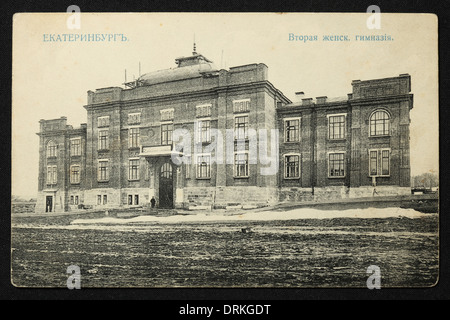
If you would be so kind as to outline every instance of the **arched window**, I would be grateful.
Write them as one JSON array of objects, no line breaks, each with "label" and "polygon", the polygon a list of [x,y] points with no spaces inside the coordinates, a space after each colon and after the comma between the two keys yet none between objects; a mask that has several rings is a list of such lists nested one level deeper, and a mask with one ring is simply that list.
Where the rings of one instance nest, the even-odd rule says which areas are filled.
[{"label": "arched window", "polygon": [[383,110],[378,110],[374,112],[373,112],[370,117],[370,136],[385,136],[390,134],[390,117],[389,113]]},{"label": "arched window", "polygon": [[57,153],[56,151],[57,149],[56,143],[52,141],[49,141],[47,144],[47,158],[54,157],[56,157]]}]

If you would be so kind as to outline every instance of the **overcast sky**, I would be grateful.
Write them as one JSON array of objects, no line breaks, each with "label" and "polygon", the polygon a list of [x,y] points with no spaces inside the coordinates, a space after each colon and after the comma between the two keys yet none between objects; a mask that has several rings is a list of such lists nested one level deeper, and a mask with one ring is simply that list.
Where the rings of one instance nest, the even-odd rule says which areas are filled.
[{"label": "overcast sky", "polygon": [[[226,68],[253,63],[265,63],[269,68],[269,81],[293,101],[295,92],[304,91],[306,97],[326,96],[331,97],[344,96],[352,90],[351,81],[391,77],[404,73],[411,74],[414,108],[411,112],[411,166],[413,175],[428,172],[438,172],[438,74],[437,19],[434,15],[414,14],[381,14],[381,30],[369,30],[366,25],[368,14],[146,14],[81,14],[81,30],[69,30],[65,24],[70,14],[19,14],[14,16],[13,35],[12,173],[12,194],[35,198],[37,191],[39,139],[37,135],[40,119],[51,119],[66,116],[69,124],[77,127],[86,121],[87,90],[112,86],[121,86],[124,81],[124,70],[127,69],[127,81],[139,76],[139,64],[143,73],[175,67],[174,58],[191,55],[195,33],[198,52],[213,60],[217,67]],[[64,42],[50,41],[50,35],[81,34],[124,34],[128,41],[121,41],[121,37],[116,37],[116,41],[68,41]],[[389,35],[394,41],[370,42],[355,41],[355,35]],[[318,36],[318,42],[289,41],[289,34]],[[333,42],[322,41],[323,35],[347,35],[351,41]]]}]

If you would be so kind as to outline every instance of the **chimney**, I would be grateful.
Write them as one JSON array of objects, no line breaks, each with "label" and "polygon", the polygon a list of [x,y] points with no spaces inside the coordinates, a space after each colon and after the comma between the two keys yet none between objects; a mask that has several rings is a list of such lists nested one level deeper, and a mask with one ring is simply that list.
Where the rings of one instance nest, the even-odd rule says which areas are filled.
[{"label": "chimney", "polygon": [[319,104],[325,104],[327,100],[327,96],[319,96],[321,97],[316,97],[316,103]]},{"label": "chimney", "polygon": [[295,92],[295,102],[301,102],[305,95],[303,91],[299,92]]},{"label": "chimney", "polygon": [[314,99],[310,98],[305,98],[303,99],[302,100],[302,105],[312,105],[312,100]]}]

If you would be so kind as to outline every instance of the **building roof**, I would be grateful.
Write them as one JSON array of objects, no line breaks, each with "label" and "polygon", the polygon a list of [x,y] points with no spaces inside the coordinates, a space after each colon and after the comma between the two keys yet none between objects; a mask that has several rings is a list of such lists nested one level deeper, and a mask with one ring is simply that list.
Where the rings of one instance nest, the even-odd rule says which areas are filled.
[{"label": "building roof", "polygon": [[147,73],[139,77],[138,81],[144,85],[150,85],[167,82],[188,79],[200,77],[207,73],[217,72],[218,70],[214,63],[209,60],[200,54],[194,54],[193,56],[187,57],[177,58],[176,61],[179,67],[167,69]]},{"label": "building roof", "polygon": [[[323,104],[339,103],[343,103],[348,101],[348,96],[341,96],[337,97],[330,97],[332,98],[325,97],[325,103]],[[297,107],[302,106],[309,105],[311,104],[305,104],[304,100],[310,100],[310,103],[317,103],[316,99],[312,98],[304,98],[303,100],[299,101],[296,101],[292,103],[285,106],[286,107]]]}]

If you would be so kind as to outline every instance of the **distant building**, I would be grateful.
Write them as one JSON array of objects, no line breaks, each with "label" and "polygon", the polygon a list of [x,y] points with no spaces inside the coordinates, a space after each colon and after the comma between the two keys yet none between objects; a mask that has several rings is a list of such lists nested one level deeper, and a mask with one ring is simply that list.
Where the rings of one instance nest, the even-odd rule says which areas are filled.
[{"label": "distant building", "polygon": [[[284,201],[320,200],[353,197],[372,196],[375,183],[377,194],[405,194],[410,192],[409,135],[409,113],[413,103],[409,75],[369,81],[352,81],[353,93],[342,99],[330,99],[323,97],[292,102],[268,81],[268,67],[263,64],[254,64],[218,70],[211,61],[194,51],[192,56],[175,59],[178,67],[145,74],[121,87],[103,88],[88,92],[87,123],[78,128],[68,125],[66,117],[40,121],[39,193],[35,212],[76,210],[83,207],[104,208],[147,206],[153,196],[159,208],[191,208],[197,206],[228,207],[238,205],[262,206]],[[192,139],[181,148],[177,148],[179,132],[189,132]],[[177,154],[184,162],[175,164],[170,157]],[[262,156],[262,149],[271,154],[272,163]],[[263,149],[260,132],[268,132]],[[263,172],[276,161],[276,170]],[[279,145],[273,142],[274,132],[278,132]]]}]

